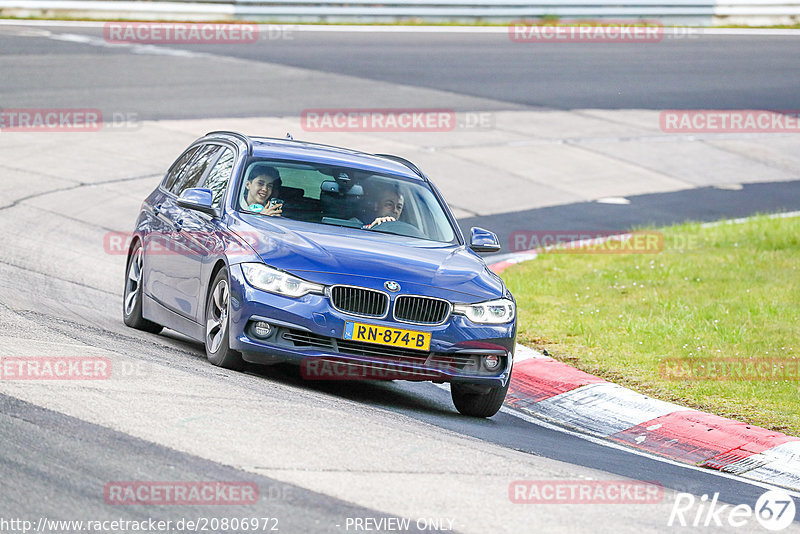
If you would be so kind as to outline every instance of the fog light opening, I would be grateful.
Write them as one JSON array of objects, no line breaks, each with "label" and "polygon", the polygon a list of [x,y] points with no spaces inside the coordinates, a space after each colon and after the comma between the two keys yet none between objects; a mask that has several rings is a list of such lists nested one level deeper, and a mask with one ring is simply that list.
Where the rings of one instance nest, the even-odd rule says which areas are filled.
[{"label": "fog light opening", "polygon": [[500,357],[496,355],[488,355],[483,357],[483,363],[485,368],[490,371],[493,371],[499,368],[501,361]]},{"label": "fog light opening", "polygon": [[252,323],[251,330],[254,336],[260,339],[265,339],[269,337],[272,333],[272,327],[269,323],[262,321],[257,321]]}]

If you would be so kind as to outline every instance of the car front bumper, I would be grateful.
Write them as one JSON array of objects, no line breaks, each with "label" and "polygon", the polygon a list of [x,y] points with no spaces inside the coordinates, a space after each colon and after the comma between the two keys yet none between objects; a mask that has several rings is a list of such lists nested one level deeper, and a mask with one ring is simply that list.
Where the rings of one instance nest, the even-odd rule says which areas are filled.
[{"label": "car front bumper", "polygon": [[[501,325],[482,325],[473,323],[461,315],[453,314],[442,325],[432,326],[402,323],[387,319],[373,319],[347,314],[334,309],[326,295],[308,294],[299,298],[290,298],[256,289],[246,283],[240,265],[232,265],[229,270],[231,284],[230,347],[241,352],[246,361],[259,364],[292,362],[300,365],[303,376],[310,379],[371,380],[395,379],[442,382],[457,382],[493,387],[504,387],[511,375],[516,329],[515,321]],[[385,327],[431,333],[430,351],[423,351],[392,347],[343,339],[346,321],[379,325]],[[266,322],[272,327],[270,335],[261,338],[255,334],[252,327],[256,321]],[[485,368],[483,357],[493,355],[500,357],[500,364],[492,371]]]}]

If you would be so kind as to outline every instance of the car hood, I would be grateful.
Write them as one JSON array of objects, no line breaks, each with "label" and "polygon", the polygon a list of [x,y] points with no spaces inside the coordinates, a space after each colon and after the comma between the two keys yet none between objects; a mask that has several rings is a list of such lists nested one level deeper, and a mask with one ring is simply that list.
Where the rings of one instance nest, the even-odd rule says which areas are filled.
[{"label": "car hood", "polygon": [[505,291],[504,285],[498,276],[489,271],[482,259],[463,246],[446,244],[376,232],[368,232],[357,229],[287,220],[275,222],[261,215],[237,214],[229,228],[250,243],[265,263],[311,281],[326,284],[349,284],[383,289],[384,281],[400,282],[403,292],[422,291],[427,295],[458,300],[456,293],[471,296],[473,302],[502,297]]}]

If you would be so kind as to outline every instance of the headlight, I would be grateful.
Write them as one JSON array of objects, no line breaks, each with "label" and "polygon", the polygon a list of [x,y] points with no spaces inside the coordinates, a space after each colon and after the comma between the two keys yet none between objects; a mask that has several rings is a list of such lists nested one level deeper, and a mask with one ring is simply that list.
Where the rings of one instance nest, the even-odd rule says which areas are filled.
[{"label": "headlight", "polygon": [[515,305],[513,301],[509,299],[505,298],[473,304],[454,304],[453,309],[454,313],[465,315],[471,321],[475,323],[486,324],[500,324],[509,322],[513,320],[515,316]]},{"label": "headlight", "polygon": [[252,263],[244,263],[242,267],[245,278],[249,284],[256,288],[269,292],[291,297],[300,297],[309,293],[323,293],[324,286],[306,281],[292,275],[266,266],[267,265]]}]

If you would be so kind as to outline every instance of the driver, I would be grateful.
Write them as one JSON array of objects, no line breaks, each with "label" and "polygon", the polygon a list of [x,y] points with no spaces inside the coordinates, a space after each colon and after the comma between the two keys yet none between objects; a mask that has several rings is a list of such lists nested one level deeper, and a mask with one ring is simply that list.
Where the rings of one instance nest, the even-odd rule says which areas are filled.
[{"label": "driver", "polygon": [[369,224],[365,224],[362,228],[369,229],[386,222],[390,222],[398,220],[402,212],[404,204],[404,198],[396,184],[392,185],[387,184],[378,186],[373,190],[367,201],[366,214],[367,212],[366,220],[372,217],[373,221]]}]

